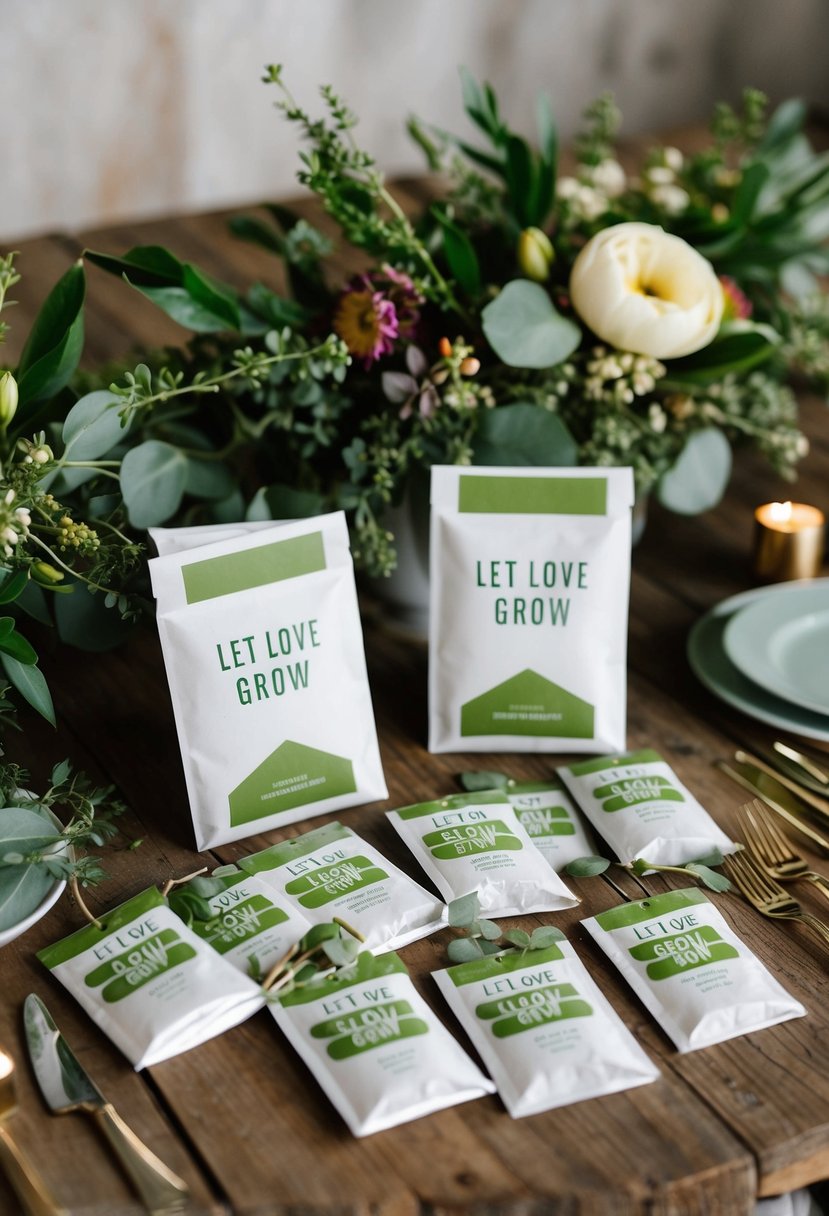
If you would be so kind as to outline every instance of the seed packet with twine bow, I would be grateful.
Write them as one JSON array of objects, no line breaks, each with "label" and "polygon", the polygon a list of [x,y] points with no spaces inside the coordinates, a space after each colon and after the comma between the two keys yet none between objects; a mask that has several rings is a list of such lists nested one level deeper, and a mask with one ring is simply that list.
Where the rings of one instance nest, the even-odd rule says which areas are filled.
[{"label": "seed packet with twine bow", "polygon": [[221,957],[174,914],[157,888],[150,888],[107,913],[99,923],[89,925],[37,953],[39,958],[138,1070],[160,1062],[194,1047],[247,1019],[265,1003],[264,990]]},{"label": "seed packet with twine bow", "polygon": [[590,977],[570,944],[563,940],[546,948],[492,956],[460,964],[432,974],[437,985],[484,1061],[512,1118],[518,1118],[652,1082],[660,1074]]},{"label": "seed packet with twine bow", "polygon": [[365,1136],[493,1092],[494,1087],[443,1026],[415,988],[401,960],[394,952],[375,956],[365,950],[348,970],[306,985],[268,1004],[271,1014],[355,1136]]},{"label": "seed packet with twine bow", "polygon": [[204,849],[318,814],[386,797],[366,668],[353,569],[344,514],[338,513],[282,524],[181,551],[179,535],[172,551],[149,562],[158,608],[158,625],[169,682],[198,848]]}]

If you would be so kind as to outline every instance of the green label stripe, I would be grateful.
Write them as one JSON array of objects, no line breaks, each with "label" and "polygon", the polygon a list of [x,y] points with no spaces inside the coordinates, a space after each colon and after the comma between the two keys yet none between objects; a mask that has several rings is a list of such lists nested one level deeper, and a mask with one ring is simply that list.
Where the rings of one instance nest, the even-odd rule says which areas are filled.
[{"label": "green label stripe", "polygon": [[390,952],[380,955],[374,955],[367,951],[363,951],[345,978],[325,978],[315,982],[311,982],[279,998],[280,1004],[287,1007],[311,1003],[315,1001],[327,999],[333,994],[339,993],[369,981],[397,974],[408,975],[406,966],[395,952]]},{"label": "green label stripe", "polygon": [[702,892],[695,888],[685,888],[643,900],[624,904],[597,915],[594,920],[604,930],[611,931],[658,918],[665,915],[710,902]]},{"label": "green label stripe", "polygon": [[286,893],[296,898],[303,907],[315,909],[356,891],[387,879],[389,875],[372,861],[362,856],[355,856],[341,862],[321,868],[288,882],[285,887]]},{"label": "green label stripe", "polygon": [[630,807],[655,802],[685,802],[683,795],[673,787],[668,779],[660,776],[644,776],[624,779],[601,787],[592,792],[598,800],[603,800],[602,807],[603,812],[612,813]]},{"label": "green label stripe", "polygon": [[190,944],[183,941],[173,929],[165,929],[117,956],[108,959],[85,976],[85,984],[92,988],[102,987],[102,998],[108,1003],[114,1003],[129,995],[166,972],[196,957],[196,952]]},{"label": "green label stripe", "polygon": [[739,952],[731,945],[725,942],[712,926],[704,925],[699,927],[644,942],[628,949],[631,956],[638,961],[647,963],[646,971],[649,978],[657,981],[676,976],[693,969],[713,963],[739,957]]},{"label": "green label stripe", "polygon": [[188,605],[324,570],[326,565],[322,531],[297,536],[244,550],[182,565],[181,569]]},{"label": "green label stripe", "polygon": [[561,961],[564,957],[563,951],[554,944],[543,949],[527,950],[517,954],[495,956],[456,965],[445,970],[453,984],[458,987],[542,966],[546,964]]},{"label": "green label stripe", "polygon": [[571,820],[569,811],[563,807],[524,808],[516,807],[516,814],[521,824],[530,836],[534,838],[575,835],[575,827]]},{"label": "green label stripe", "polygon": [[563,477],[461,475],[459,479],[458,511],[464,513],[607,515],[607,480],[603,477]]},{"label": "green label stripe", "polygon": [[563,983],[546,986],[525,992],[508,995],[479,1005],[475,1011],[480,1020],[492,1020],[492,1033],[499,1038],[504,1038],[548,1024],[577,1017],[592,1016],[593,1009],[578,993],[571,983]]},{"label": "green label stripe", "polygon": [[197,935],[205,940],[220,954],[224,954],[264,932],[288,921],[288,914],[259,894],[219,912],[211,921],[194,921],[192,928]]},{"label": "green label stripe", "polygon": [[650,763],[663,762],[663,757],[653,749],[643,749],[636,752],[614,755],[610,755],[571,765],[565,771],[576,777],[588,775],[605,770]]},{"label": "green label stripe", "polygon": [[166,902],[158,889],[153,887],[148,889],[115,908],[105,916],[102,929],[90,924],[66,938],[38,952],[37,957],[50,970],[100,944],[102,940],[131,922],[143,916],[155,908],[166,906]]},{"label": "green label stripe", "polygon": [[440,814],[445,811],[456,811],[464,808],[485,805],[499,805],[509,807],[509,802],[504,793],[497,791],[480,791],[455,795],[398,809],[395,813],[403,820],[408,820]]},{"label": "green label stripe", "polygon": [[333,1039],[327,1046],[327,1053],[335,1060],[347,1059],[391,1042],[428,1033],[428,1025],[415,1015],[410,1003],[404,1000],[376,1004],[355,1012],[327,1020],[312,1027],[311,1037]]},{"label": "green label stripe", "polygon": [[237,863],[245,872],[253,874],[278,868],[288,863],[330,846],[340,841],[354,838],[354,833],[336,820],[320,828],[310,831],[251,855],[240,858]]},{"label": "green label stripe", "polygon": [[502,820],[487,820],[473,823],[451,826],[428,833],[422,837],[423,844],[437,860],[453,860],[483,853],[502,851],[520,851],[524,847],[520,839],[513,834]]}]

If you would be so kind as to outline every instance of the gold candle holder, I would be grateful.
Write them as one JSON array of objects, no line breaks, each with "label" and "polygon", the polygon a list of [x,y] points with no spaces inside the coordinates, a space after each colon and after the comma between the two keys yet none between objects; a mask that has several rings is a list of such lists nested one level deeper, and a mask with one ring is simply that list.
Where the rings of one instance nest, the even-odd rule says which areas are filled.
[{"label": "gold candle holder", "polygon": [[754,569],[757,576],[766,581],[775,582],[790,580],[816,578],[822,566],[825,538],[825,516],[818,508],[806,504],[790,502],[773,502],[759,506],[755,511]]}]

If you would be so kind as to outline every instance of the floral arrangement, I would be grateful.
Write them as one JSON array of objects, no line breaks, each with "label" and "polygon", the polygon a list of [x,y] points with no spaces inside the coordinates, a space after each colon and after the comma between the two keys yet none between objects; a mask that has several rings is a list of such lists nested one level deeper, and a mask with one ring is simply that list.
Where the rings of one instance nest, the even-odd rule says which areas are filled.
[{"label": "floral arrangement", "polygon": [[[79,376],[85,267],[73,266],[46,300],[18,365],[0,378],[0,600],[12,606],[0,622],[0,661],[9,684],[49,718],[54,711],[34,651],[20,629],[24,614],[56,621],[61,638],[97,649],[119,638],[122,620],[140,616],[145,599],[140,534],[155,523],[296,517],[338,507],[350,513],[356,560],[371,574],[388,574],[396,561],[386,513],[433,463],[632,465],[638,488],[681,512],[701,511],[717,502],[730,473],[732,443],[750,441],[787,477],[806,448],[789,382],[796,374],[829,389],[829,312],[817,278],[829,268],[829,166],[805,140],[803,104],[788,101],[768,119],[763,95],[748,89],[739,110],[718,106],[708,148],[687,157],[671,146],[651,149],[634,177],[624,171],[613,150],[620,114],[607,96],[589,108],[571,176],[559,175],[557,138],[549,99],[539,99],[537,148],[508,127],[492,89],[462,72],[465,108],[482,141],[475,144],[412,119],[408,128],[441,181],[421,215],[408,217],[355,135],[356,118],[331,88],[322,88],[323,113],[314,118],[290,95],[276,66],[264,78],[279,94],[278,107],[305,139],[298,180],[316,194],[363,266],[345,283],[327,269],[332,242],[305,220],[280,205],[233,221],[235,234],[264,248],[262,278],[273,281],[282,262],[290,292],[257,282],[243,295],[162,247],[137,247],[120,257],[88,252],[86,262],[118,275],[193,333],[185,348],[146,354],[139,365]],[[9,256],[0,263],[0,311],[18,276]]]}]

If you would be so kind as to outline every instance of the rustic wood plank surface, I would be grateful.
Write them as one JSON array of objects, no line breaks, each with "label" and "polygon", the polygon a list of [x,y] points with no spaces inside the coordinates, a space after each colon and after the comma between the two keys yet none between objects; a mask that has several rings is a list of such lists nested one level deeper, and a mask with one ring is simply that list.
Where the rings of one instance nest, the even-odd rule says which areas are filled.
[{"label": "rustic wood plank surface", "polygon": [[[266,1013],[191,1052],[137,1075],[34,958],[34,951],[79,925],[79,914],[68,898],[0,955],[3,985],[0,1038],[18,1062],[20,1108],[13,1129],[68,1209],[79,1216],[142,1211],[89,1121],[78,1114],[52,1119],[42,1106],[26,1061],[20,1022],[21,1000],[31,989],[42,993],[83,1063],[143,1139],[189,1181],[193,1213],[414,1213],[428,1209],[522,1213],[686,1216],[749,1213],[756,1199],[829,1176],[829,1012],[826,1001],[827,953],[794,927],[767,924],[733,894],[716,900],[736,929],[808,1008],[809,1017],[687,1056],[679,1056],[578,925],[581,918],[617,904],[617,893],[602,879],[573,881],[583,905],[557,917],[614,1006],[663,1070],[653,1085],[514,1123],[494,1096],[355,1142]],[[717,703],[693,678],[683,655],[688,629],[706,607],[753,584],[749,564],[752,507],[788,492],[758,459],[740,457],[728,495],[716,511],[688,520],[655,509],[633,563],[630,638],[629,744],[657,747],[727,831],[734,828],[740,793],[713,765],[739,745],[771,739],[774,733]],[[158,641],[147,629],[120,652],[92,657],[41,643],[61,722],[57,735],[28,718],[21,746],[37,777],[64,754],[119,785],[132,809],[126,832],[144,844],[106,857],[112,880],[92,900],[96,909],[198,865]],[[410,873],[414,865],[383,818],[382,809],[451,791],[462,768],[507,768],[518,777],[544,777],[558,757],[430,756],[426,750],[426,649],[386,632],[377,605],[367,605],[367,654],[390,796],[388,804],[345,812],[343,818]],[[216,214],[43,239],[21,247],[22,288],[12,337],[23,334],[47,288],[85,246],[121,252],[133,243],[163,243],[231,282],[280,281],[277,263],[227,236],[225,214]],[[181,341],[185,334],[126,286],[91,270],[85,359],[92,366],[132,348]],[[829,509],[829,413],[819,401],[803,400],[803,419],[813,447],[802,469],[797,497]],[[463,1041],[434,991],[427,972],[445,964],[445,933],[402,951],[425,996]],[[273,833],[214,850],[203,863],[233,860],[283,835]],[[17,1203],[0,1177],[0,1214],[16,1213]],[[672,885],[660,877],[645,880],[653,892]],[[425,188],[413,182],[402,191],[411,199]]]}]

